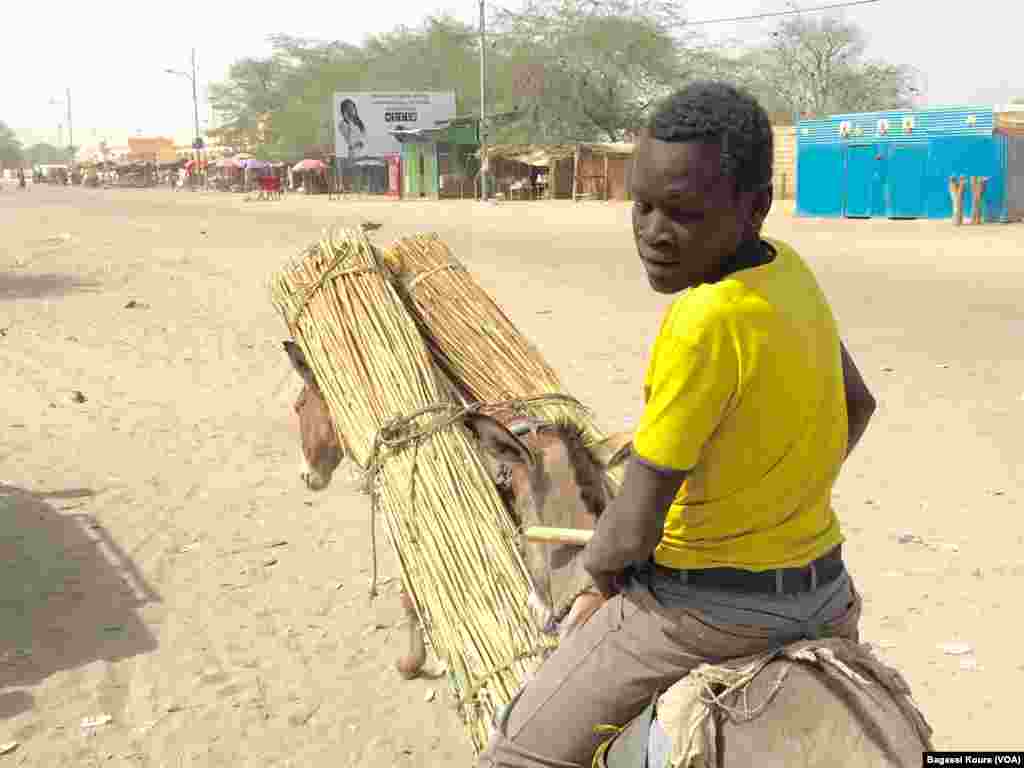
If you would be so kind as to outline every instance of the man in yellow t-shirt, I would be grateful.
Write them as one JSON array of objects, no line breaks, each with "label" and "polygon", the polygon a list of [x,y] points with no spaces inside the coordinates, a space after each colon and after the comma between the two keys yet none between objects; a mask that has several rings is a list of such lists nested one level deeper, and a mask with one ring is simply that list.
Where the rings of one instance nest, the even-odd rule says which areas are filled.
[{"label": "man in yellow t-shirt", "polygon": [[842,562],[840,527],[829,498],[842,464],[863,433],[876,405],[839,337],[829,305],[808,267],[789,244],[760,237],[761,226],[772,204],[772,130],[764,109],[750,96],[724,83],[691,83],[660,106],[636,144],[632,185],[636,247],[651,287],[660,294],[678,294],[666,314],[654,345],[644,384],[645,405],[621,491],[601,517],[595,535],[583,552],[585,566],[609,601],[583,626],[568,637],[505,711],[479,766],[524,768],[588,766],[601,737],[593,732],[596,724],[625,724],[643,711],[653,697],[701,663],[756,653],[794,640],[824,636],[856,637],[861,603]]}]

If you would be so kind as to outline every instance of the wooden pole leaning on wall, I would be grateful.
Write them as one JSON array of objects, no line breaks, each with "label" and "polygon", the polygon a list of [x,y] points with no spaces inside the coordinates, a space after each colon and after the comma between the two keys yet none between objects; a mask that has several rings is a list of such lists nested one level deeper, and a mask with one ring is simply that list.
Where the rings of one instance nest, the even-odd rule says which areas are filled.
[{"label": "wooden pole leaning on wall", "polygon": [[989,179],[988,177],[971,176],[970,180],[972,199],[972,205],[971,224],[980,224],[984,223],[984,208],[983,203],[985,190]]},{"label": "wooden pole leaning on wall", "polygon": [[573,176],[572,198],[574,202],[578,201],[580,173],[580,145],[576,143],[574,153]]},{"label": "wooden pole leaning on wall", "polygon": [[949,189],[952,200],[952,206],[953,210],[952,217],[952,222],[954,226],[960,226],[963,222],[963,193],[966,182],[966,177],[962,176],[958,178],[952,175],[949,180]]},{"label": "wooden pole leaning on wall", "polygon": [[635,148],[634,151],[630,156],[630,160],[626,180],[626,201],[632,201],[632,181],[635,170]]},{"label": "wooden pole leaning on wall", "polygon": [[609,180],[609,156],[607,152],[604,155],[604,199],[606,202],[610,199]]}]

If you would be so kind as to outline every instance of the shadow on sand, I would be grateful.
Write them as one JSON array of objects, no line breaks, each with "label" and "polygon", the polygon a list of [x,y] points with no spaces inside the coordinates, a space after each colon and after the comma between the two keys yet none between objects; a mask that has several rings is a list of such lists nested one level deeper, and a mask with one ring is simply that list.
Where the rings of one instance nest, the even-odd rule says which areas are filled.
[{"label": "shadow on sand", "polygon": [[76,668],[95,661],[116,661],[156,649],[156,640],[136,612],[141,605],[160,601],[122,550],[90,515],[74,512],[74,500],[93,497],[92,490],[32,491],[0,483],[0,721],[33,708],[32,693],[17,688],[37,684],[56,672]]},{"label": "shadow on sand", "polygon": [[75,292],[98,289],[100,285],[92,281],[83,280],[73,274],[19,272],[4,268],[0,273],[0,300],[33,299],[62,296]]}]

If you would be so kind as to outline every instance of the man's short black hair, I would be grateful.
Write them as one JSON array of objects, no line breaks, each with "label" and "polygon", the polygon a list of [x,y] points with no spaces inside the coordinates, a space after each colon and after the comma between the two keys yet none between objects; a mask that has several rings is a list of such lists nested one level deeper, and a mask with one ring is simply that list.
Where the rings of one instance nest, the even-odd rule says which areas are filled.
[{"label": "man's short black hair", "polygon": [[773,134],[768,114],[752,95],[725,82],[697,80],[671,95],[656,110],[649,121],[648,129],[652,138],[668,142],[709,141],[722,143],[722,174],[735,179],[737,192],[756,190],[771,184],[773,168]]}]

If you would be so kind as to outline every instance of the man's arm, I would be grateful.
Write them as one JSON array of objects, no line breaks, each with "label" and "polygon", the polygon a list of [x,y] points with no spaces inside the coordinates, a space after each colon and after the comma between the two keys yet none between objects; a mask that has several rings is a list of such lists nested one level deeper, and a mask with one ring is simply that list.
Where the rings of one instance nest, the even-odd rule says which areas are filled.
[{"label": "man's arm", "polygon": [[848,440],[847,457],[851,454],[863,435],[877,406],[877,402],[870,392],[846,347],[841,342],[841,356],[848,417]]},{"label": "man's arm", "polygon": [[604,594],[609,595],[614,590],[611,584],[613,577],[631,563],[644,561],[649,558],[661,540],[667,512],[687,473],[683,471],[657,468],[634,456],[629,458],[620,492],[606,509],[599,520],[594,536],[582,553],[584,567]]}]

